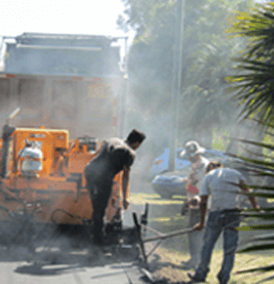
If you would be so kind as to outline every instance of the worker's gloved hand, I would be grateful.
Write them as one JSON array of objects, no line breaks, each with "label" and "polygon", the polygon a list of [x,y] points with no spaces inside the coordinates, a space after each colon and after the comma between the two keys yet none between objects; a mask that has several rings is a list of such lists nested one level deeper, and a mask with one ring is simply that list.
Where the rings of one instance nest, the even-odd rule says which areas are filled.
[{"label": "worker's gloved hand", "polygon": [[129,203],[127,199],[124,199],[123,202],[123,206],[125,210],[127,210],[129,206]]}]

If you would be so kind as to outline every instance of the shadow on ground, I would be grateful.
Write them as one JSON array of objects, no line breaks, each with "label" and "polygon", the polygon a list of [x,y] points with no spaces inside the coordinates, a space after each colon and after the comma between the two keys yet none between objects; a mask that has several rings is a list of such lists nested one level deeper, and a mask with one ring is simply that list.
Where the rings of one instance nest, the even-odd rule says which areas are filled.
[{"label": "shadow on ground", "polygon": [[121,233],[108,234],[109,238],[105,238],[105,245],[99,247],[94,244],[89,234],[85,231],[80,231],[80,228],[67,231],[63,229],[62,230],[50,227],[44,227],[39,231],[44,233],[32,241],[30,238],[26,245],[17,243],[10,243],[0,246],[0,262],[19,262],[23,264],[15,269],[16,273],[36,275],[57,275],[67,273],[72,269],[79,269],[95,267],[100,267],[108,265],[112,266],[124,263],[128,266],[138,265],[139,259],[139,249],[137,245],[135,229],[129,228]]},{"label": "shadow on ground", "polygon": [[62,251],[56,248],[55,247],[56,251],[43,251],[32,253],[31,255],[27,254],[25,255],[28,263],[20,266],[14,271],[21,274],[42,275],[56,275],[65,273],[69,273],[71,269],[76,270],[74,269],[80,270],[86,268],[99,267],[99,266],[103,267],[109,265],[113,268],[116,264],[127,264],[128,262],[127,268],[137,264],[138,260],[136,252],[135,253],[127,251],[127,253],[123,253],[109,250],[108,252],[100,250],[97,248],[82,250],[75,250],[73,249],[65,251]]}]

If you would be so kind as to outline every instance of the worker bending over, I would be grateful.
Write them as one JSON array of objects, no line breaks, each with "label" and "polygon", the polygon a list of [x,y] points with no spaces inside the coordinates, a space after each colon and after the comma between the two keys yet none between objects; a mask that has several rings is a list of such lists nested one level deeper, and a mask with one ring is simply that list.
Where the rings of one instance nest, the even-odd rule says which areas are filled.
[{"label": "worker bending over", "polygon": [[129,180],[130,170],[135,158],[135,150],[138,149],[145,138],[145,134],[135,129],[133,129],[130,133],[125,141],[119,138],[111,138],[103,143],[100,148],[95,154],[95,157],[87,165],[84,171],[87,183],[87,188],[90,194],[91,201],[93,206],[94,242],[99,245],[102,244],[103,238],[103,219],[108,202],[112,192],[113,179],[119,172],[123,171],[122,187],[123,203],[124,209],[127,209],[129,205],[127,198],[127,191]]}]

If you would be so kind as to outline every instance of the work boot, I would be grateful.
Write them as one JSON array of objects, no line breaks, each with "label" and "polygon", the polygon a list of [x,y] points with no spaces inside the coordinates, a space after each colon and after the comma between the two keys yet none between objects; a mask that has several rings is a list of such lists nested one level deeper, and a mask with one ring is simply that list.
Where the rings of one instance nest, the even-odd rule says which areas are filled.
[{"label": "work boot", "polygon": [[226,284],[229,282],[223,279],[222,278],[220,274],[218,274],[217,277],[219,281],[219,284]]},{"label": "work boot", "polygon": [[189,259],[189,260],[185,262],[186,261],[182,261],[181,263],[182,265],[182,269],[186,270],[195,269],[197,265],[197,262],[195,260],[191,259]]},{"label": "work boot", "polygon": [[205,279],[203,278],[198,277],[198,274],[197,276],[195,272],[195,274],[187,273],[188,276],[191,280],[190,284],[191,283],[205,283]]}]

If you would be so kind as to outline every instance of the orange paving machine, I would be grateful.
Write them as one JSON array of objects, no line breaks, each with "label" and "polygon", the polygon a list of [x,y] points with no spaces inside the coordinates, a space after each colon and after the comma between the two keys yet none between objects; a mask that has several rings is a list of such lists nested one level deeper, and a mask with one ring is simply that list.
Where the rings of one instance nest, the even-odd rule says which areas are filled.
[{"label": "orange paving machine", "polygon": [[[69,141],[69,132],[66,130],[38,128],[18,128],[9,126],[9,120],[16,116],[20,109],[16,109],[10,116],[3,128],[2,138],[0,141],[0,168],[1,172],[0,185],[0,207],[8,209],[10,213],[27,208],[31,210],[38,209],[39,213],[34,215],[35,221],[39,223],[74,224],[83,224],[83,220],[92,220],[92,207],[88,191],[85,187],[85,179],[83,173],[85,166],[94,156],[98,143],[96,139],[86,136]],[[115,178],[112,195],[106,213],[106,223],[116,222],[120,220],[121,202],[121,174],[118,174]],[[28,144],[30,144],[35,157],[27,151]],[[0,220],[8,220],[8,215],[0,214]]]}]

